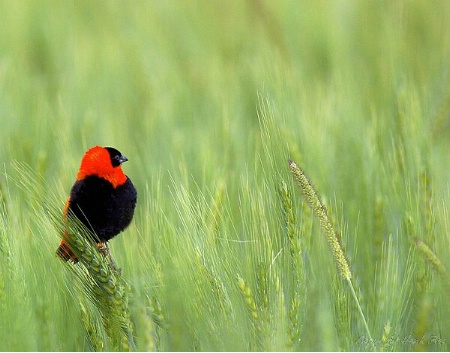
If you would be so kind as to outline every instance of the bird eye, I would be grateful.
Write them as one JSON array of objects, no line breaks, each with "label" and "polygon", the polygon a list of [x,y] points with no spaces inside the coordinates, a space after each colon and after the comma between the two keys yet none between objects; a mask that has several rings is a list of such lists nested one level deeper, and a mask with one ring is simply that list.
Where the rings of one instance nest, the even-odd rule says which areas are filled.
[{"label": "bird eye", "polygon": [[120,155],[116,155],[113,157],[111,157],[112,166],[115,167],[119,166],[121,164]]}]

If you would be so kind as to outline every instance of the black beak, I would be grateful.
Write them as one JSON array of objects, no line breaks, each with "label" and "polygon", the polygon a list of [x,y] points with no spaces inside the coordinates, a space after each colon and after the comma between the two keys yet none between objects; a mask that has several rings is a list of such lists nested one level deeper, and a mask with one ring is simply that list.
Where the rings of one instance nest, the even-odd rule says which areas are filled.
[{"label": "black beak", "polygon": [[122,155],[119,157],[119,161],[121,165],[123,163],[129,160],[128,159],[126,156]]}]

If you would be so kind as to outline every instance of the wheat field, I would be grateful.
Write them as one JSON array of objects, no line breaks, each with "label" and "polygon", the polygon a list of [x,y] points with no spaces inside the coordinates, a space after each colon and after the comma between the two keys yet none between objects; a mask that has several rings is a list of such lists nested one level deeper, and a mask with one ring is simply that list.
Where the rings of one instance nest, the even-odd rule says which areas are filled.
[{"label": "wheat field", "polygon": [[[448,351],[450,347],[450,229],[449,218],[450,192],[450,2],[423,1],[266,1],[39,1],[0,1],[0,162],[0,351]],[[132,225],[108,243],[115,265],[99,253],[79,223],[63,224],[62,210],[84,152],[93,145],[114,146],[130,159],[123,167],[138,190],[138,203]],[[81,260],[77,265],[62,263],[54,253],[67,226]]]}]

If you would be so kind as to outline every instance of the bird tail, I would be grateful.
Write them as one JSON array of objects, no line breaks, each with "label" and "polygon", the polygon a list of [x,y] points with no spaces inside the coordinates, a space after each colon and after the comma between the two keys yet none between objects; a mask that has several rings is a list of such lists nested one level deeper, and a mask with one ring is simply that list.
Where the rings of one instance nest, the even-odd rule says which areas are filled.
[{"label": "bird tail", "polygon": [[67,262],[68,261],[75,263],[77,263],[78,259],[71,249],[69,245],[66,240],[63,239],[60,244],[57,250],[56,249],[56,254],[62,259]]}]

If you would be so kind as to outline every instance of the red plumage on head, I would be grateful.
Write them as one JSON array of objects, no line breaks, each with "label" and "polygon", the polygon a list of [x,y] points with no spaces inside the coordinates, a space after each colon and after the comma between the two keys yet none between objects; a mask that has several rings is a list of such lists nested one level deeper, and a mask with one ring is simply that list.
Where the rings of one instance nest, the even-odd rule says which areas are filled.
[{"label": "red plumage on head", "polygon": [[110,154],[106,148],[99,146],[94,146],[86,152],[81,162],[77,177],[77,181],[91,175],[95,175],[108,181],[112,184],[114,188],[125,183],[127,179],[120,165],[115,167],[113,167]]}]

